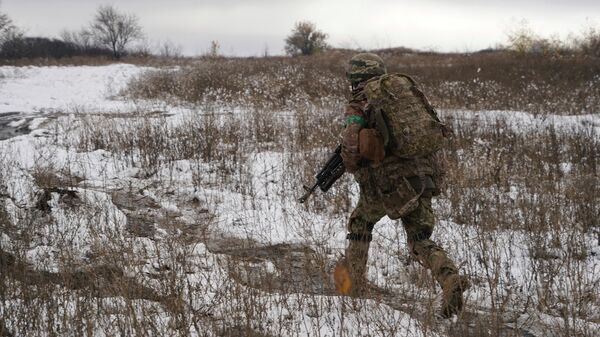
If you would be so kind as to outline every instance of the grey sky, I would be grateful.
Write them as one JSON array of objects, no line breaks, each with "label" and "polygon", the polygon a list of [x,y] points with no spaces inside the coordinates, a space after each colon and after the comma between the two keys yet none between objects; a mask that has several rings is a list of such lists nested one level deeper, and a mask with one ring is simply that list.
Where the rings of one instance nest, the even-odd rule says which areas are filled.
[{"label": "grey sky", "polygon": [[0,10],[6,13],[30,35],[57,36],[62,29],[77,29],[88,23],[99,4],[114,4],[122,11],[134,13],[139,17],[151,46],[168,39],[181,46],[185,54],[198,54],[206,51],[211,40],[218,40],[224,54],[247,55],[261,55],[267,47],[270,54],[282,54],[283,40],[297,21],[310,20],[330,36],[329,42],[334,46],[345,47],[380,48],[399,46],[446,51],[460,51],[481,49],[506,41],[506,31],[521,19],[527,19],[532,29],[544,37],[555,33],[563,37],[570,33],[579,33],[587,21],[600,26],[600,1],[584,0],[559,1],[477,0],[305,0],[301,1],[279,0],[175,0],[168,1],[140,0],[108,1],[104,0],[1,0]]}]

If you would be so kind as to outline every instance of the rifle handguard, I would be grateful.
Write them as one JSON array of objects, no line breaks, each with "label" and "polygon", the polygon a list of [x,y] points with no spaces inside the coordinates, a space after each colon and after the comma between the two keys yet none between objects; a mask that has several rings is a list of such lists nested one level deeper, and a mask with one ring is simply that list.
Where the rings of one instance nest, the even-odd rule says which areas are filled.
[{"label": "rifle handguard", "polygon": [[303,196],[298,199],[299,203],[304,203],[313,192],[318,187],[324,192],[328,191],[335,182],[343,175],[345,171],[345,167],[341,155],[341,150],[342,146],[338,145],[333,154],[328,160],[324,166],[319,172],[316,176],[317,182],[310,188],[304,187],[307,191]]}]

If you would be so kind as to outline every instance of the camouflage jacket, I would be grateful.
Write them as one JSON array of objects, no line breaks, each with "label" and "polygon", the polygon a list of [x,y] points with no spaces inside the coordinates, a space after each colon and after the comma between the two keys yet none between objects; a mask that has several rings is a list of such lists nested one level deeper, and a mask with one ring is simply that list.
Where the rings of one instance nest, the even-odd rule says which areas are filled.
[{"label": "camouflage jacket", "polygon": [[[436,177],[438,171],[436,155],[408,159],[398,157],[387,153],[383,161],[376,166],[362,160],[352,172],[360,187],[361,194],[370,195],[370,200],[381,204],[391,219],[396,219],[406,215],[415,210],[418,205],[419,197],[439,194],[440,190]],[[347,124],[343,136],[344,140],[341,154],[344,158],[344,144],[349,138],[351,143],[358,139],[357,129],[361,127],[376,128],[376,122],[370,108],[369,103],[360,87],[353,92],[353,96],[345,107]],[[348,123],[353,120],[361,122]]]}]

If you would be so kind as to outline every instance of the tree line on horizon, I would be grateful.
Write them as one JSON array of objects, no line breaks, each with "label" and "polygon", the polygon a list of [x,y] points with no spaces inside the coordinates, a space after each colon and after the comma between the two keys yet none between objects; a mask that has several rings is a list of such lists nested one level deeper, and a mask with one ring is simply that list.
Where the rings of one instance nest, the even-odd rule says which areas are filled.
[{"label": "tree line on horizon", "polygon": [[[148,56],[153,54],[164,57],[182,57],[181,48],[167,40],[153,52],[145,45],[134,46],[134,42],[141,42],[145,36],[138,17],[134,14],[121,12],[113,5],[103,5],[98,7],[90,23],[76,31],[63,30],[59,38],[27,37],[21,29],[17,27],[7,14],[0,12],[0,59],[43,58],[60,58],[78,56],[101,56],[113,58],[117,60],[129,55]],[[545,38],[535,33],[524,19],[516,25],[507,35],[508,45],[494,48],[500,50],[509,50],[519,55],[528,54],[551,56],[582,55],[600,57],[600,29],[590,24],[585,28],[579,37],[570,36],[570,39]],[[285,39],[284,52],[291,56],[312,55],[332,48],[327,42],[328,34],[318,29],[314,23],[307,21],[300,21],[295,24],[290,33]],[[213,40],[204,56],[213,57],[221,57],[219,41]],[[269,55],[265,50],[265,56]]]},{"label": "tree line on horizon", "polygon": [[6,14],[0,12],[0,58],[10,59],[44,57],[59,58],[77,56],[108,56],[119,59],[131,52],[129,48],[132,42],[142,39],[144,35],[138,19],[134,14],[121,13],[113,6],[99,6],[90,24],[77,31],[64,30],[60,35],[60,39],[40,37],[26,37],[22,30],[18,28]]},{"label": "tree line on horizon", "polygon": [[[59,38],[29,37],[25,36],[24,32],[16,26],[7,14],[0,12],[0,59],[11,59],[45,57],[58,58],[77,56],[106,56],[118,59],[128,55],[152,55],[148,47],[143,46],[133,47],[134,42],[140,42],[144,37],[143,29],[136,15],[119,11],[114,5],[103,5],[98,7],[90,23],[78,30],[63,30]],[[330,48],[326,41],[328,35],[317,29],[314,23],[305,21],[296,23],[291,33],[286,39],[285,52],[290,55],[311,55]],[[158,55],[168,57],[181,57],[181,48],[168,41],[158,48]],[[220,57],[220,46],[217,40],[212,40],[206,55],[212,57]]]}]

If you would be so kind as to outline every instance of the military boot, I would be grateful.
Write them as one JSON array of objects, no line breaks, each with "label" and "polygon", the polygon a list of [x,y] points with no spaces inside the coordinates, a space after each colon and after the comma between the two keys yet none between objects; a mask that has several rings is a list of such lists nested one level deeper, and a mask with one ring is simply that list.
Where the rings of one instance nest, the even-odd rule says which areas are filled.
[{"label": "military boot", "polygon": [[455,273],[446,277],[444,281],[441,284],[443,292],[443,297],[442,301],[441,314],[444,318],[450,318],[452,315],[457,314],[463,309],[463,292],[471,286],[467,276],[461,275]]},{"label": "military boot", "polygon": [[334,275],[336,286],[338,293],[355,297],[361,296],[367,284],[366,274],[369,245],[368,241],[349,240],[349,242],[345,252],[345,257],[339,262]]},{"label": "military boot", "polygon": [[463,298],[462,293],[471,286],[467,277],[459,275],[458,269],[454,263],[447,255],[445,251],[433,241],[426,239],[411,242],[413,257],[417,259],[422,265],[429,269],[443,290],[443,295],[441,313],[442,316],[448,318],[462,310],[463,304]]}]

